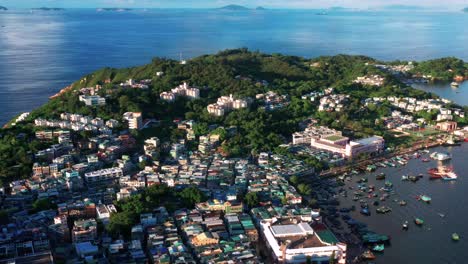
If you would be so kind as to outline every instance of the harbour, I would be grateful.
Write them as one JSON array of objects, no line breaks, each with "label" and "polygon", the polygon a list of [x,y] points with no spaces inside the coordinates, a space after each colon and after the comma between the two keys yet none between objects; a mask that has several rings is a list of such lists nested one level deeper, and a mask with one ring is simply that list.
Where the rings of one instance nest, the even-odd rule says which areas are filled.
[{"label": "harbour", "polygon": [[[406,165],[399,164],[394,166],[378,166],[375,171],[362,173],[345,178],[343,186],[338,187],[335,197],[339,202],[339,209],[336,213],[341,222],[337,225],[332,223],[339,232],[345,234],[350,226],[362,225],[363,229],[375,234],[372,239],[380,235],[389,237],[388,241],[375,240],[367,244],[362,242],[369,242],[370,237],[362,234],[358,235],[355,228],[349,229],[354,231],[356,237],[361,237],[361,241],[351,241],[358,252],[364,252],[368,247],[376,257],[373,263],[463,263],[468,254],[463,250],[467,245],[468,229],[464,223],[468,219],[468,215],[463,208],[468,200],[465,194],[465,189],[468,182],[463,172],[467,170],[468,166],[465,161],[468,154],[468,145],[464,144],[458,147],[436,147],[427,152],[421,152],[421,156],[413,156],[408,160]],[[457,180],[445,181],[441,179],[431,180],[428,169],[441,166],[452,169],[458,176]],[[450,153],[451,159],[442,161],[429,158],[430,154],[435,153]],[[356,199],[354,194],[361,186],[367,186],[366,191]],[[409,180],[408,175],[417,176],[418,180]],[[408,254],[410,248],[415,254]],[[380,245],[385,242],[385,246],[381,249]],[[455,254],[447,254],[447,252],[458,252]],[[385,181],[380,175],[385,175]],[[376,245],[378,250],[373,250]]]}]

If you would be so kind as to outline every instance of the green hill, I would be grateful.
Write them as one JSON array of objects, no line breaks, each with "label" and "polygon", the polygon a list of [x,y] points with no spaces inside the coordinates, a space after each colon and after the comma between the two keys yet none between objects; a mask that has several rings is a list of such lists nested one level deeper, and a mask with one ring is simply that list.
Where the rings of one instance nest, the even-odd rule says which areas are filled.
[{"label": "green hill", "polygon": [[[123,122],[122,114],[129,111],[143,113],[143,118],[160,120],[160,126],[154,129],[145,129],[134,134],[139,143],[148,137],[157,136],[162,140],[175,142],[181,134],[172,120],[179,119],[194,120],[197,125],[196,131],[201,134],[211,126],[236,127],[222,143],[223,152],[232,157],[244,157],[252,152],[267,151],[275,151],[279,145],[288,142],[292,133],[299,130],[299,124],[310,117],[318,120],[320,124],[347,132],[346,136],[359,137],[370,135],[382,135],[388,142],[391,147],[393,138],[381,124],[377,125],[374,120],[390,114],[391,108],[385,105],[362,109],[362,101],[369,97],[394,96],[425,98],[433,98],[434,95],[406,86],[393,76],[371,65],[379,62],[369,57],[344,55],[326,56],[310,59],[301,57],[253,52],[246,49],[234,49],[194,58],[183,64],[171,59],[155,58],[148,64],[136,67],[118,69],[112,68],[104,68],[83,77],[71,85],[71,89],[31,112],[26,121],[11,128],[0,129],[0,181],[8,182],[13,179],[29,177],[34,159],[31,154],[48,146],[34,138],[35,128],[32,121],[36,118],[57,119],[63,112],[87,115],[107,120],[112,118]],[[215,102],[219,97],[231,94],[237,97],[256,98],[257,94],[273,91],[289,98],[289,104],[275,111],[267,111],[254,99],[248,108],[229,112],[221,117],[214,117],[207,112],[207,105]],[[323,91],[326,87],[334,87],[336,93],[346,94],[350,95],[350,100],[344,112],[329,112],[317,111],[318,106],[309,100],[302,100],[300,96],[313,92]],[[181,97],[170,103],[160,99],[160,93],[172,89],[185,81],[199,88],[201,97],[195,100],[189,100]],[[79,88],[102,85],[97,94],[106,98],[106,106],[88,107],[79,101],[78,94]],[[352,82],[359,76],[378,74],[386,78],[385,84],[380,87],[363,86]],[[119,84],[131,78],[135,80],[152,79],[148,89],[123,89]],[[159,77],[157,72],[164,72]]]}]

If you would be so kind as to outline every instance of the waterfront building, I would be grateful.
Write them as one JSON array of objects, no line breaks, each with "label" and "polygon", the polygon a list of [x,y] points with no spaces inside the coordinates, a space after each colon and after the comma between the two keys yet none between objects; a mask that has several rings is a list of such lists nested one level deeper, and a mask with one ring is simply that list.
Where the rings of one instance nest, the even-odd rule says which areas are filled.
[{"label": "waterfront building", "polygon": [[331,257],[335,256],[336,263],[342,264],[346,264],[346,257],[347,245],[338,241],[334,235],[327,227],[322,224],[315,224],[313,228],[308,222],[282,224],[284,223],[277,223],[273,224],[263,220],[260,224],[261,231],[271,255],[274,260],[280,263],[305,263],[310,260],[313,263],[328,263]]},{"label": "waterfront building", "polygon": [[363,154],[368,154],[372,155],[383,151],[385,142],[383,138],[379,136],[374,136],[358,140],[351,140],[347,137],[342,136],[342,132],[324,127],[309,126],[304,132],[297,132],[293,134],[293,144],[310,144],[311,147],[336,153],[341,155],[344,157],[354,157]]},{"label": "waterfront building", "polygon": [[436,124],[436,129],[443,131],[450,132],[452,132],[456,130],[457,128],[457,122],[450,121],[446,121],[444,122],[440,122]]}]

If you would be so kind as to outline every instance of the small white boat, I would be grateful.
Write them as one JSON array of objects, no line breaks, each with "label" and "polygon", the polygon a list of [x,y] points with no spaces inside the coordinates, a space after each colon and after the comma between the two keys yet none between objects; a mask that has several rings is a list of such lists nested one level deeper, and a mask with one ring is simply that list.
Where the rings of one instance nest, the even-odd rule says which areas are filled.
[{"label": "small white boat", "polygon": [[457,82],[453,82],[452,81],[451,86],[457,88],[455,87],[459,87],[459,83]]}]

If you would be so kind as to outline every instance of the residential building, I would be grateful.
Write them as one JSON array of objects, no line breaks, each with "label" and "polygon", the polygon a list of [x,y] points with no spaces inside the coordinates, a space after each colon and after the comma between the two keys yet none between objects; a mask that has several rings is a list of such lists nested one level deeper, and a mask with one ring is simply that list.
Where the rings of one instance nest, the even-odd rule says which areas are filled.
[{"label": "residential building", "polygon": [[140,112],[127,112],[123,114],[123,119],[127,121],[129,129],[133,129],[137,130],[141,129],[143,125],[142,122],[142,113]]},{"label": "residential building", "polygon": [[80,95],[79,97],[79,101],[83,102],[88,106],[101,106],[106,104],[106,99],[102,97],[95,95],[88,96],[86,95]]}]

